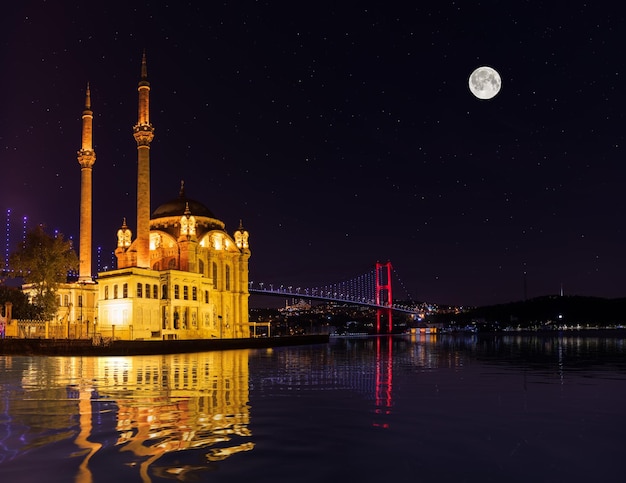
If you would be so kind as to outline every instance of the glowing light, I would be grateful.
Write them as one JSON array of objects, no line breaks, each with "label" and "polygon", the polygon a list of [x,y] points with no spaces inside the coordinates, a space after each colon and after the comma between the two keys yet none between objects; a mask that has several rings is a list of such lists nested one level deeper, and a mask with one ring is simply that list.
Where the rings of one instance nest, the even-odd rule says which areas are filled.
[{"label": "glowing light", "polygon": [[22,240],[23,246],[25,246],[26,240],[26,232],[27,218],[25,215],[23,218],[23,236]]},{"label": "glowing light", "polygon": [[5,270],[8,271],[9,269],[9,257],[10,235],[10,222],[11,210],[7,208],[6,229],[6,235],[5,258]]},{"label": "glowing light", "polygon": [[150,236],[150,250],[155,250],[160,247],[161,247],[162,241],[161,235],[157,233],[151,233]]}]

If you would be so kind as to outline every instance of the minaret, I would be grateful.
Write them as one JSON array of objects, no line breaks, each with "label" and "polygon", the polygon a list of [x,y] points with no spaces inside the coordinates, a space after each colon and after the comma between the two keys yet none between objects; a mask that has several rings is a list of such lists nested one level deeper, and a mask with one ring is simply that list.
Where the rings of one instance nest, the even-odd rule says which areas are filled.
[{"label": "minaret", "polygon": [[81,148],[77,153],[77,158],[81,168],[81,188],[80,211],[79,268],[79,282],[85,283],[89,283],[93,282],[91,261],[92,255],[92,168],[96,159],[96,155],[92,145],[92,131],[93,113],[91,110],[91,104],[89,83],[87,85],[85,107],[82,114],[82,144]]},{"label": "minaret", "polygon": [[136,250],[137,254],[136,267],[150,268],[149,249],[150,211],[150,144],[154,137],[154,129],[150,123],[149,116],[149,101],[150,85],[147,79],[147,67],[145,51],[142,58],[141,73],[141,78],[138,85],[138,122],[133,128],[133,134],[137,143],[138,157],[137,202],[137,211]]}]

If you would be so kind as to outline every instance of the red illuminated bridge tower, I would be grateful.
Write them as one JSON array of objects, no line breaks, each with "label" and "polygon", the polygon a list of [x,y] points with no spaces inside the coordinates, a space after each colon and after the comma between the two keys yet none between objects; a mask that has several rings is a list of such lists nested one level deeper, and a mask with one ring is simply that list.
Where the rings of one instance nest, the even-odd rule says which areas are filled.
[{"label": "red illuminated bridge tower", "polygon": [[380,326],[381,318],[385,312],[388,319],[388,333],[392,333],[392,310],[391,306],[393,300],[392,296],[391,273],[392,267],[389,261],[385,263],[376,262],[375,274],[375,289],[376,305],[389,307],[387,308],[383,308],[379,307],[377,310],[377,321],[376,332],[380,334]]}]

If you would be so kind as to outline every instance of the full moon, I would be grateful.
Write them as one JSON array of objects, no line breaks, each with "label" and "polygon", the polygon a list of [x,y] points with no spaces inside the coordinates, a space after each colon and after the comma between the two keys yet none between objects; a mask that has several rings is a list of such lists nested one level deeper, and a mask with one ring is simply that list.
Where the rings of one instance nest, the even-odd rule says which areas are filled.
[{"label": "full moon", "polygon": [[481,66],[473,71],[469,78],[469,89],[478,99],[490,99],[497,95],[501,87],[501,78],[498,72],[493,68],[486,66]]}]

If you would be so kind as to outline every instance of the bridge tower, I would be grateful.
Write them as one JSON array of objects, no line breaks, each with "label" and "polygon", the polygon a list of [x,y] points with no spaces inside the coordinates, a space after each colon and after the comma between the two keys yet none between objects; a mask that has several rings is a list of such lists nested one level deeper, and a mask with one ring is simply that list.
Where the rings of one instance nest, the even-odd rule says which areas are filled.
[{"label": "bridge tower", "polygon": [[388,333],[392,333],[392,311],[391,306],[393,302],[392,295],[391,273],[392,267],[391,262],[388,261],[385,263],[376,262],[375,275],[375,300],[377,305],[383,305],[389,308],[377,308],[377,323],[376,332],[380,334],[380,323],[383,313],[386,312],[388,320]]}]

